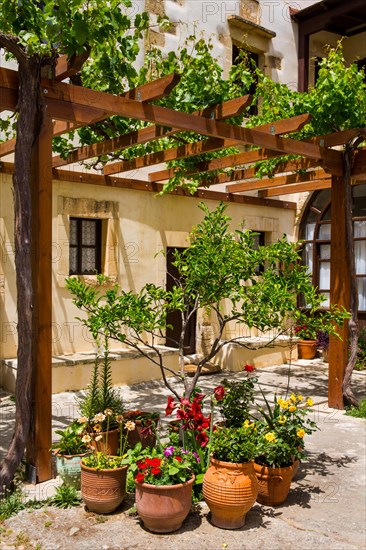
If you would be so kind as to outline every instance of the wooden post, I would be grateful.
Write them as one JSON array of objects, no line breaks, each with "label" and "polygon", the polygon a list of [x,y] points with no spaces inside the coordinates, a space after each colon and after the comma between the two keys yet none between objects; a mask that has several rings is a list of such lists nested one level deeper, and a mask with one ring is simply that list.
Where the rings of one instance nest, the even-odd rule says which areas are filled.
[{"label": "wooden post", "polygon": [[[330,303],[345,307],[348,311],[350,307],[350,277],[348,256],[347,251],[346,233],[345,184],[342,177],[332,175],[331,202],[332,213],[331,256],[330,293]],[[329,354],[329,374],[328,397],[328,405],[333,408],[342,409],[344,408],[342,385],[345,369],[348,358],[348,325],[347,321],[339,331],[342,341],[335,337],[331,338]]]},{"label": "wooden post", "polygon": [[52,477],[50,448],[52,441],[52,424],[51,420],[52,400],[52,255],[52,138],[53,130],[51,118],[47,116],[47,109],[44,123],[36,145],[32,162],[32,269],[34,289],[34,297],[33,301],[34,315],[33,338],[36,338],[35,353],[33,360],[33,377],[34,391],[33,415],[30,440],[27,447],[27,453],[29,461],[35,468],[36,478],[38,482],[46,481]]}]

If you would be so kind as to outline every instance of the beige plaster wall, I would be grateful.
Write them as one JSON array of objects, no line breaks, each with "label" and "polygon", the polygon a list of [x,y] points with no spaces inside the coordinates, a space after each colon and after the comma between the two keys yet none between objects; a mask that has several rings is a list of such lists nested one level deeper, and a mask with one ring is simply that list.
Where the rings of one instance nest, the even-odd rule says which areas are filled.
[{"label": "beige plaster wall", "polygon": [[[60,211],[60,204],[65,204],[65,199],[83,199],[82,204],[113,204],[112,211],[103,210],[109,233],[108,250],[105,256],[104,266],[107,273],[114,274],[124,289],[139,290],[147,281],[164,286],[166,281],[165,257],[161,254],[155,255],[168,246],[187,246],[189,230],[202,219],[203,215],[198,207],[199,199],[173,196],[158,197],[151,193],[129,190],[122,190],[82,184],[78,187],[67,182],[54,181],[53,214],[53,351],[55,355],[64,355],[93,350],[94,346],[92,339],[79,321],[74,318],[81,315],[74,305],[64,282],[68,264],[68,215]],[[5,175],[1,191],[0,216],[0,240],[2,259],[0,270],[0,281],[5,281],[0,285],[1,325],[1,358],[11,358],[16,356],[16,295],[13,248],[13,209],[10,177]],[[275,240],[284,233],[292,238],[295,211],[268,207],[230,204],[227,211],[233,219],[233,228],[238,226],[244,218],[249,228],[266,232],[267,242]],[[212,210],[217,203],[208,200],[208,205]]]}]

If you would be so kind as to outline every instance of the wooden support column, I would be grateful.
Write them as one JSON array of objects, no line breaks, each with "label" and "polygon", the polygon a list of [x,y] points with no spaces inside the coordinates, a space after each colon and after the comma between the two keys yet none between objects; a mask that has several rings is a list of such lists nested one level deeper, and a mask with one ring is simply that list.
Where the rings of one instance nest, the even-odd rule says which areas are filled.
[{"label": "wooden support column", "polygon": [[33,391],[34,399],[30,441],[27,447],[27,453],[29,461],[35,468],[35,473],[37,482],[45,481],[52,478],[50,449],[52,441],[52,424],[51,420],[52,400],[52,253],[52,138],[53,132],[52,119],[46,115],[43,126],[36,145],[32,165],[32,274],[34,293],[33,303],[34,315],[33,338],[36,338],[35,353],[33,360]]},{"label": "wooden support column", "polygon": [[301,92],[307,91],[308,87],[309,71],[309,34],[304,33],[303,25],[299,24],[298,50],[298,91]]},{"label": "wooden support column", "polygon": [[[345,183],[342,177],[332,175],[331,200],[332,207],[331,248],[330,300],[330,303],[345,307],[348,311],[350,307],[350,276],[346,237],[346,210]],[[329,354],[329,372],[328,395],[328,403],[329,407],[340,409],[344,408],[342,385],[345,369],[348,358],[348,321],[339,330],[342,341],[335,337],[331,337]]]}]

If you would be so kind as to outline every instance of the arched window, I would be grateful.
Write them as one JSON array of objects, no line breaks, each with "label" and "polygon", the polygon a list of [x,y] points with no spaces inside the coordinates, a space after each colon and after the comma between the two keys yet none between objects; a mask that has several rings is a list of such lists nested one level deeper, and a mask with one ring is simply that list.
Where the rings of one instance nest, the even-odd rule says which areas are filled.
[{"label": "arched window", "polygon": [[[323,306],[328,308],[330,297],[330,263],[331,241],[331,192],[329,188],[315,193],[308,204],[300,226],[300,240],[304,241],[303,252],[303,261],[309,268],[309,272],[312,276],[312,282],[326,298]],[[366,184],[353,186],[353,220],[356,273],[358,288],[359,311],[362,317],[366,318]]]}]

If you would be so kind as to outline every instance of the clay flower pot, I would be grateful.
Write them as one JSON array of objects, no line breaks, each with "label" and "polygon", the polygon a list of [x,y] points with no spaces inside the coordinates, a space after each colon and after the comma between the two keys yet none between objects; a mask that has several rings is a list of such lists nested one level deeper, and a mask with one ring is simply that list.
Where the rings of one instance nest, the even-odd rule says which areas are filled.
[{"label": "clay flower pot", "polygon": [[297,345],[298,353],[298,357],[301,359],[314,359],[317,351],[316,342],[316,340],[298,340]]},{"label": "clay flower pot", "polygon": [[178,530],[187,516],[190,510],[192,502],[192,487],[195,478],[193,477],[185,483],[173,485],[154,485],[146,483],[136,483],[136,509],[145,526],[149,531],[157,533],[168,533]]},{"label": "clay flower pot", "polygon": [[155,446],[156,442],[156,434],[155,429],[159,419],[159,413],[155,413],[151,419],[153,413],[138,411],[127,411],[124,415],[124,421],[133,421],[135,424],[135,429],[128,431],[128,439],[127,439],[129,447],[133,448],[139,441],[143,449],[149,447],[151,448]]},{"label": "clay flower pot", "polygon": [[241,463],[233,463],[221,461],[211,458],[209,467],[204,476],[203,487],[203,492],[204,498],[211,511],[211,522],[216,526],[225,529],[238,529],[244,525],[246,515],[256,501],[257,493],[257,480],[254,471],[253,462]]},{"label": "clay flower pot", "polygon": [[106,455],[116,456],[118,452],[119,446],[119,437],[120,433],[119,428],[108,430],[108,438],[107,436],[107,432],[102,432],[97,435],[102,435],[102,439],[99,441],[92,440],[91,443],[92,447],[97,450],[95,451],[101,452]]},{"label": "clay flower pot", "polygon": [[274,468],[254,463],[254,468],[258,483],[258,492],[257,501],[262,504],[270,506],[276,506],[282,504],[286,499],[289,493],[292,479],[294,475],[294,465],[280,468]]},{"label": "clay flower pot", "polygon": [[81,463],[81,491],[83,500],[88,509],[92,512],[102,514],[106,514],[112,512],[120,505],[124,498],[126,493],[126,478],[128,466],[124,466],[119,468],[99,470],[95,468],[88,467]]}]

